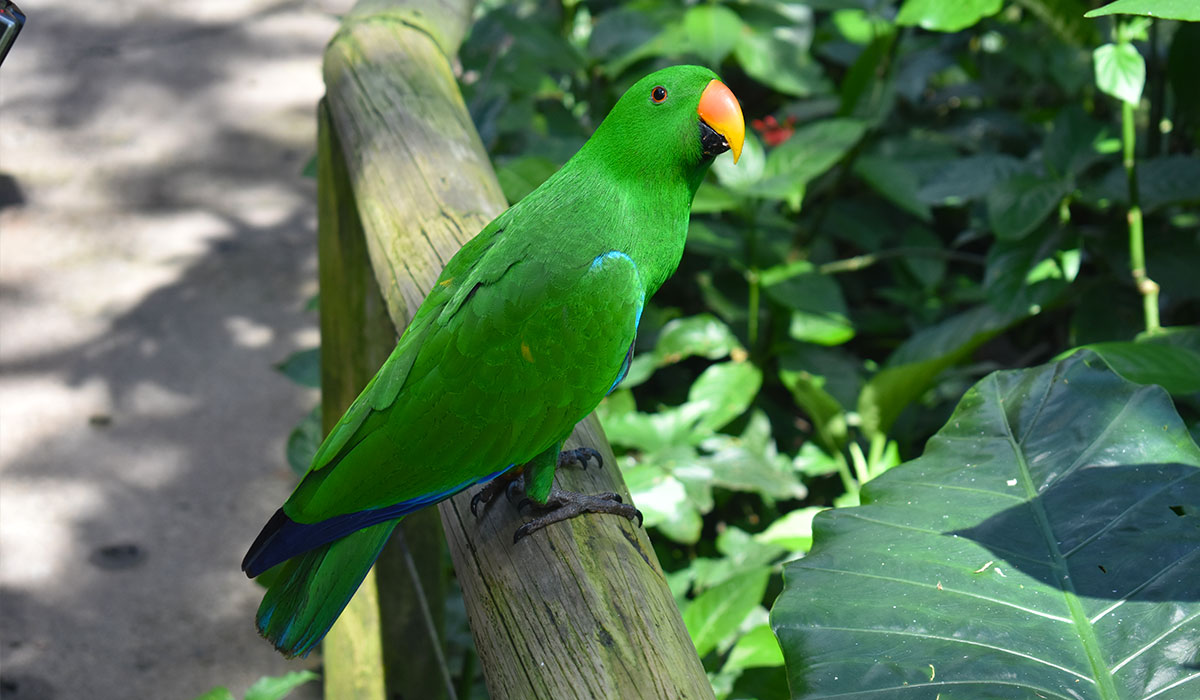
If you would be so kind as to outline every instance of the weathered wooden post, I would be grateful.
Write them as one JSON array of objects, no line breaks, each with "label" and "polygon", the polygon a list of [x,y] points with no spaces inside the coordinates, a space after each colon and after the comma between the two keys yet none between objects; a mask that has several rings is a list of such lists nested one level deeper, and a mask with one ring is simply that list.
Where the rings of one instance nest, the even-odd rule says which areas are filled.
[{"label": "weathered wooden post", "polygon": [[[320,157],[320,268],[326,425],[340,413],[390,350],[395,332],[383,318],[401,330],[454,252],[505,207],[504,199],[459,92],[451,66],[472,14],[469,0],[360,1],[346,17],[327,49]],[[712,692],[644,530],[617,516],[592,515],[557,524],[513,545],[511,536],[523,518],[502,499],[477,519],[469,513],[469,491],[438,506],[492,698],[710,698]],[[371,666],[387,656],[388,641],[363,631],[378,623],[377,600],[394,597],[382,574],[391,564],[382,560],[375,578],[369,580],[330,636],[325,657],[329,697],[383,697],[381,674]],[[578,426],[568,446],[588,445],[602,451],[604,469],[565,469],[558,477],[562,487],[583,492],[616,491],[629,496],[594,415]],[[428,638],[409,634],[410,656]],[[431,697],[424,692],[405,686],[405,697]],[[440,681],[436,665],[426,665],[428,676]]]}]

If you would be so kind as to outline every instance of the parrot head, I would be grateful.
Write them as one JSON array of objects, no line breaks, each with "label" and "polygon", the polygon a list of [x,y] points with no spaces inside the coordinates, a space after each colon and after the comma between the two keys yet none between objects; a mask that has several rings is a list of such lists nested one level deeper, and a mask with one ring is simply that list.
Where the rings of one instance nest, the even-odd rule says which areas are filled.
[{"label": "parrot head", "polygon": [[640,160],[642,165],[675,165],[685,173],[705,170],[715,156],[730,150],[736,163],[744,142],[745,123],[739,103],[727,86],[709,69],[697,66],[682,65],[666,68],[647,75],[627,90],[598,129],[594,138],[599,138],[609,148],[619,151],[621,161]]}]

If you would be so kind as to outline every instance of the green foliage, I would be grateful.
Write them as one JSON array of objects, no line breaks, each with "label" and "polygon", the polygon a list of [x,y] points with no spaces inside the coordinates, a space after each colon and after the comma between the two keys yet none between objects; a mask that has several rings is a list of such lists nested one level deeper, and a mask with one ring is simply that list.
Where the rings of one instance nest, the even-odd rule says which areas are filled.
[{"label": "green foliage", "polygon": [[286,445],[286,455],[289,466],[299,476],[306,474],[324,437],[322,423],[322,407],[319,403],[290,433]]},{"label": "green foliage", "polygon": [[1132,44],[1127,43],[1101,45],[1094,52],[1097,87],[1102,91],[1125,102],[1135,105],[1139,102],[1145,81],[1146,68],[1142,56]]},{"label": "green foliage", "polygon": [[1196,22],[1200,21],[1200,5],[1190,0],[1118,0],[1088,13],[1084,16],[1091,18],[1115,14],[1128,14]]},{"label": "green foliage", "polygon": [[[462,53],[464,95],[511,199],[530,191],[573,153],[629,84],[656,67],[698,61],[720,72],[742,103],[749,127],[741,162],[722,155],[697,195],[684,263],[645,310],[631,372],[599,411],[707,668],[719,698],[788,696],[779,649],[765,627],[784,561],[804,557],[811,545],[814,513],[870,497],[872,481],[917,454],[972,384],[994,369],[1030,367],[1085,345],[1128,380],[1166,386],[1190,429],[1200,433],[1196,336],[1188,329],[1200,320],[1200,215],[1200,93],[1195,82],[1196,26],[1139,18],[1088,20],[1084,0],[973,0],[966,2],[815,0],[809,2],[641,0],[637,2],[486,2]],[[1191,4],[1166,0],[1123,0],[1100,10],[1189,19]],[[845,584],[807,599],[847,605],[871,595]],[[1136,239],[1144,242],[1146,279],[1135,279]],[[882,536],[846,549],[872,553],[889,542]]]},{"label": "green foliage", "polygon": [[808,557],[788,565],[784,589],[772,612],[772,624],[781,641],[793,693],[867,698],[902,686],[993,697],[1076,697],[1080,698],[1193,697],[1200,691],[1193,665],[1200,607],[1194,582],[1200,573],[1200,514],[1188,505],[1200,502],[1200,453],[1164,390],[1122,380],[1088,351],[1034,369],[994,372],[967,392],[945,427],[930,440],[923,456],[880,477],[863,490],[863,507],[828,511],[815,519],[815,544]]},{"label": "green foliage", "polygon": [[[247,690],[243,700],[281,700],[289,695],[296,687],[321,677],[310,671],[296,671],[277,677],[262,677]],[[216,687],[199,696],[194,700],[236,700],[235,696],[225,687]]]},{"label": "green foliage", "polygon": [[294,353],[282,362],[276,365],[276,369],[293,381],[303,386],[314,388],[320,388],[321,382],[321,371],[320,352],[319,348],[311,348]]},{"label": "green foliage", "polygon": [[952,3],[939,0],[905,0],[895,19],[896,25],[907,26],[915,25],[927,30],[945,32],[956,32],[973,26],[984,17],[993,15],[1001,10],[1002,0],[962,0]]}]

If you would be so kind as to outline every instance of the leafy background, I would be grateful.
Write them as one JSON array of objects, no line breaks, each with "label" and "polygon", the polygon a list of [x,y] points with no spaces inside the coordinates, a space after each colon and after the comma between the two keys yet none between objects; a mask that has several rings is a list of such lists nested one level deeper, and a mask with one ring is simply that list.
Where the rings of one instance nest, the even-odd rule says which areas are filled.
[{"label": "leafy background", "polygon": [[[507,196],[516,202],[572,156],[624,90],[646,72],[683,61],[716,69],[740,99],[750,128],[741,162],[719,158],[697,196],[684,262],[646,309],[627,381],[598,409],[718,698],[787,698],[787,677],[800,695],[807,652],[789,633],[781,650],[767,612],[783,589],[785,562],[791,596],[813,545],[814,515],[867,502],[888,490],[863,487],[900,463],[920,454],[971,386],[995,370],[1040,366],[1087,345],[1089,362],[1111,368],[1113,383],[1094,399],[1128,394],[1124,381],[1161,385],[1165,410],[1178,420],[1183,464],[1197,466],[1192,440],[1200,435],[1200,28],[1187,2],[1121,0],[1114,15],[1082,0],[486,0],[460,54],[460,85]],[[810,607],[836,608],[838,595],[884,603],[896,588],[819,587],[806,597]],[[816,518],[823,553],[873,553],[882,543],[826,535],[839,512]],[[320,434],[311,420],[293,433],[288,455],[302,471]],[[452,663],[465,674],[474,667],[464,629],[450,630]],[[313,381],[316,351],[292,358],[280,368],[300,381]],[[776,608],[776,630],[799,623],[786,604]],[[1189,510],[1175,527],[1195,528],[1197,514]],[[1136,688],[1094,697],[1141,697]],[[477,678],[459,684],[485,694]],[[853,647],[839,649],[853,669]]]}]

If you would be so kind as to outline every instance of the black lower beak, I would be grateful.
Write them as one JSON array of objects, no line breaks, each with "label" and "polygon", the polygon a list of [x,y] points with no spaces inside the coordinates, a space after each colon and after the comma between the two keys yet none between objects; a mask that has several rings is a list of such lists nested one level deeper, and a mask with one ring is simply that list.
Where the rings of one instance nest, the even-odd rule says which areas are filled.
[{"label": "black lower beak", "polygon": [[700,139],[704,155],[707,157],[714,157],[729,150],[730,147],[725,137],[719,134],[701,119],[699,123]]}]

